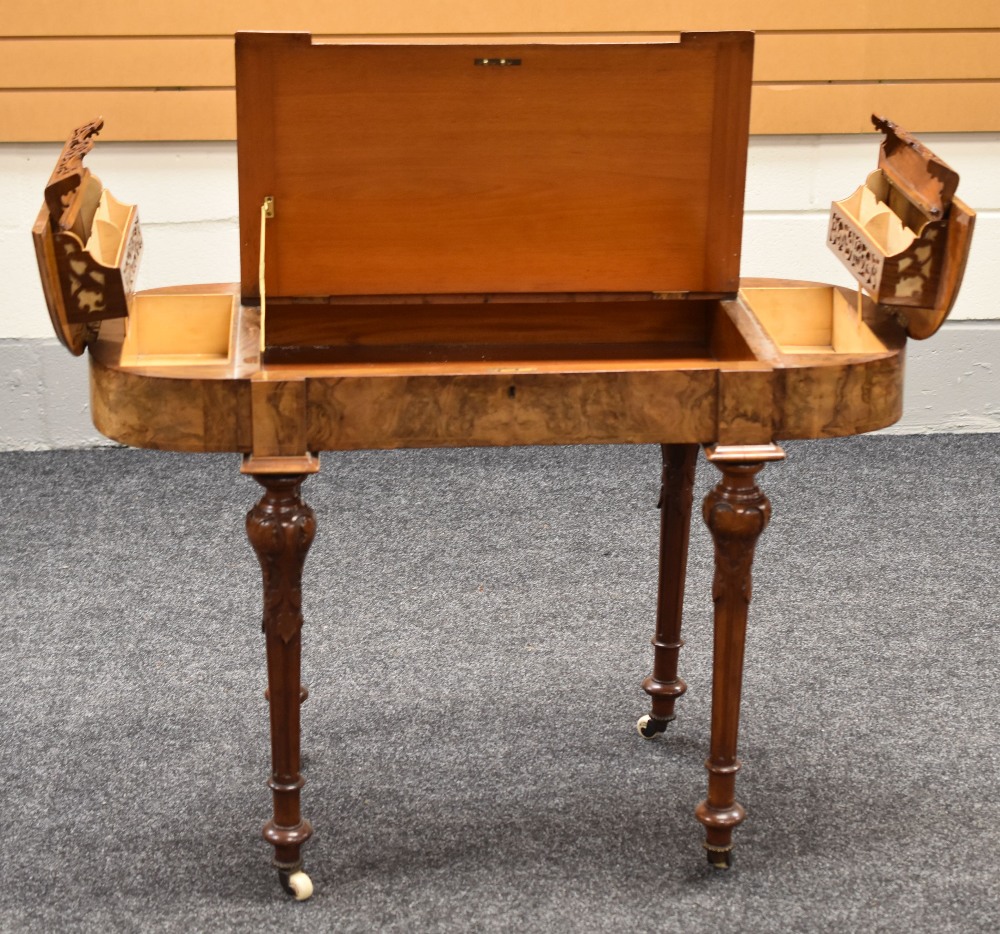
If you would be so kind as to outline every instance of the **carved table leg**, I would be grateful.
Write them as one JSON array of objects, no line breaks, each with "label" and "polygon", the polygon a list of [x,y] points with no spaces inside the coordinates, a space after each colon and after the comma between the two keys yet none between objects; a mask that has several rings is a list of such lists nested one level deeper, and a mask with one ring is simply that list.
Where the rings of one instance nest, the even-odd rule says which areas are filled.
[{"label": "carved table leg", "polygon": [[751,590],[751,568],[757,539],[768,523],[771,510],[769,501],[757,485],[756,476],[767,459],[779,459],[784,453],[770,445],[771,456],[755,461],[727,461],[710,453],[709,457],[722,472],[722,479],[704,500],[704,517],[715,542],[714,611],[714,648],[710,755],[706,762],[708,773],[708,796],[696,808],[696,818],[707,828],[705,845],[709,862],[720,869],[731,865],[732,831],[745,819],[745,811],[735,798],[735,783],[740,764],[736,756],[746,629]]},{"label": "carved table leg", "polygon": [[643,737],[650,739],[663,732],[674,718],[674,703],[686,692],[686,683],[677,676],[679,651],[682,646],[681,629],[692,502],[692,492],[698,449],[696,444],[661,444],[662,464],[662,480],[659,506],[661,510],[658,596],[655,634],[651,641],[654,648],[653,672],[642,682],[642,687],[651,698],[651,712],[638,720],[637,729]]},{"label": "carved table leg", "polygon": [[272,758],[272,772],[269,785],[273,793],[273,818],[264,826],[263,837],[274,846],[274,861],[283,885],[299,899],[308,898],[312,891],[311,882],[302,870],[301,847],[310,837],[313,829],[300,813],[300,791],[305,782],[300,773],[300,700],[304,698],[300,678],[301,638],[301,578],[306,555],[315,534],[314,513],[298,495],[304,474],[256,474],[255,479],[266,489],[262,498],[247,516],[247,534],[260,562],[263,578],[263,629],[266,639]]}]

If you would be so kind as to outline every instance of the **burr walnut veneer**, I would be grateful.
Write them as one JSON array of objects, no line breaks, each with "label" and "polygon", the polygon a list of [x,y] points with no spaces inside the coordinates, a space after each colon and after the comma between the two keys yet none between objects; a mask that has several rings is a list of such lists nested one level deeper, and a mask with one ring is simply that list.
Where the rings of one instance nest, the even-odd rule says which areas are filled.
[{"label": "burr walnut veneer", "polygon": [[742,663],[754,546],[771,513],[756,477],[766,462],[783,458],[780,440],[851,435],[887,426],[901,415],[904,341],[934,332],[949,310],[961,278],[974,216],[954,195],[957,175],[887,120],[879,167],[859,192],[834,207],[830,243],[872,295],[822,284],[738,278],[752,52],[750,33],[689,34],[671,44],[490,45],[322,45],[301,34],[237,35],[241,283],[132,292],[142,239],[136,209],[116,201],[82,163],[101,122],[81,127],[66,144],[33,234],[55,332],[74,354],[90,350],[92,415],[103,434],[131,446],[182,451],[234,451],[265,491],[246,523],[263,572],[275,815],[265,828],[283,883],[301,899],[312,891],[300,853],[312,830],[301,814],[299,745],[301,570],[317,524],[299,489],[323,451],[375,448],[593,443],[656,443],[663,453],[660,579],[652,673],[642,684],[652,703],[638,730],[648,739],[664,731],[685,688],[677,669],[695,457],[701,444],[722,475],[703,507],[716,546],[714,676],[708,796],[696,809],[712,864],[729,866],[733,830],[745,817],[734,793]]}]

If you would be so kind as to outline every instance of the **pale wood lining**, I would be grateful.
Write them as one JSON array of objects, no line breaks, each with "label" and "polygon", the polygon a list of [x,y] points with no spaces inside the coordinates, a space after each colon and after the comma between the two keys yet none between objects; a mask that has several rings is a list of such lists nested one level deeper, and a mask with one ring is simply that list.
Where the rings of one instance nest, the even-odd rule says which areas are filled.
[{"label": "pale wood lining", "polygon": [[[515,374],[562,372],[714,370],[723,359],[728,370],[759,369],[761,365],[744,339],[729,326],[729,318],[719,302],[628,303],[617,308],[608,303],[573,309],[581,314],[567,321],[563,307],[539,305],[534,309],[552,320],[537,333],[522,332],[520,342],[512,342],[517,331],[502,314],[482,323],[470,342],[458,334],[447,308],[425,307],[426,321],[397,306],[368,306],[364,309],[321,308],[328,319],[329,356],[308,366],[311,375],[353,375],[494,373]],[[212,378],[226,374],[228,365],[254,350],[257,322],[253,309],[241,309],[234,293],[151,291],[136,295],[126,322],[119,366],[152,374],[201,374]],[[286,368],[280,363],[269,363],[261,373],[277,379]],[[616,340],[615,317],[627,313],[625,336]],[[503,306],[507,313],[517,306]]]},{"label": "pale wood lining", "polygon": [[785,354],[857,354],[886,353],[888,348],[857,315],[854,303],[843,290],[832,286],[783,286],[764,288],[746,288],[741,290],[741,295],[765,330]]},{"label": "pale wood lining", "polygon": [[546,370],[568,359],[585,370],[624,366],[677,366],[677,361],[711,363],[721,360],[750,363],[756,358],[744,339],[733,331],[719,301],[679,301],[539,303],[459,305],[281,305],[270,308],[269,366],[278,362],[313,365],[485,366],[499,372],[533,372]]},{"label": "pale wood lining", "polygon": [[853,221],[858,229],[863,229],[876,246],[888,257],[904,252],[922,232],[904,225],[903,221],[892,209],[886,201],[888,194],[888,184],[881,170],[876,170],[868,178],[865,184],[861,186],[848,198],[835,203]]},{"label": "pale wood lining", "polygon": [[231,362],[237,337],[236,296],[229,294],[165,294],[146,293],[135,296],[127,322],[125,339],[122,348],[121,367],[176,367],[202,363],[216,365]]},{"label": "pale wood lining", "polygon": [[[99,180],[92,176],[89,180],[91,190],[95,188],[100,191],[100,198],[91,210],[85,208],[87,216],[91,216],[90,231],[85,248],[97,262],[109,267],[121,267],[125,245],[125,236],[136,213],[136,207],[119,201],[106,189],[101,190]],[[81,218],[85,214],[82,209]]]}]

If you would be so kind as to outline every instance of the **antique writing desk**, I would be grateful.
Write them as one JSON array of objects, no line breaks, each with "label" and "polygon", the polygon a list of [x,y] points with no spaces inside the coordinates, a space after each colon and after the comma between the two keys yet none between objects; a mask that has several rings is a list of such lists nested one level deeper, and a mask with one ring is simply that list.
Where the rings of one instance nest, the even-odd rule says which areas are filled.
[{"label": "antique writing desk", "polygon": [[887,426],[900,417],[905,336],[929,337],[947,315],[961,279],[974,216],[954,195],[957,175],[888,121],[878,167],[853,196],[834,205],[829,241],[869,294],[809,283],[738,280],[752,56],[751,33],[686,34],[677,43],[563,45],[319,45],[306,34],[238,34],[237,75],[241,283],[132,292],[142,241],[135,208],[115,200],[82,163],[101,122],[80,128],[68,142],[49,184],[34,234],[47,301],[57,333],[73,353],[90,349],[92,413],[101,432],[128,445],[184,451],[235,451],[265,492],[246,520],[262,568],[275,810],[264,831],[286,888],[304,899],[312,891],[300,855],[313,830],[300,813],[300,574],[316,525],[299,489],[325,449],[594,443],[659,443],[663,454],[660,578],[652,673],[642,684],[652,703],[638,730],[649,739],[665,729],[685,688],[677,669],[694,462],[700,444],[723,475],[703,505],[715,545],[715,649],[708,796],[696,809],[712,864],[729,865],[733,830],[745,817],[735,797],[737,731],[752,557],[771,510],[755,479],[765,462],[783,457],[777,440],[842,436]]}]

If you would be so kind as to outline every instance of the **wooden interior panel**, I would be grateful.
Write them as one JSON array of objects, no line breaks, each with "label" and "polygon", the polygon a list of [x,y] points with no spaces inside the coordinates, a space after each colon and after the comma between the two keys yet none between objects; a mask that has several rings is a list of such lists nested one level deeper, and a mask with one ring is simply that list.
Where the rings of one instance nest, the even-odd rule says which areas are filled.
[{"label": "wooden interior panel", "polygon": [[81,355],[86,345],[86,325],[82,323],[70,322],[63,293],[49,211],[43,203],[32,229],[32,235],[42,288],[51,322],[55,333],[60,342],[75,356]]},{"label": "wooden interior panel", "polygon": [[[237,49],[242,286],[244,299],[257,295],[260,204],[267,195],[275,198],[275,220],[267,222],[267,290],[273,297],[368,293],[623,291],[734,291],[738,277],[752,38],[748,33],[695,35],[675,44],[580,46],[353,46],[312,44],[308,35],[239,34]],[[516,67],[476,66],[483,59],[521,62]]]},{"label": "wooden interior panel", "polygon": [[708,312],[714,302],[678,301],[633,302],[467,303],[431,304],[341,304],[335,305],[297,304],[268,306],[268,346],[299,344],[310,337],[318,343],[349,347],[444,343],[459,340],[464,344],[514,343],[533,344],[570,343],[625,343],[651,341],[672,341],[705,344],[708,332]]},{"label": "wooden interior panel", "polygon": [[129,316],[121,357],[121,366],[189,366],[196,363],[224,364],[232,358],[236,334],[235,299],[233,295],[208,293],[204,294],[147,294],[135,296]]},{"label": "wooden interior panel", "polygon": [[878,354],[887,352],[888,348],[863,320],[859,313],[856,294],[842,288],[824,285],[798,285],[758,288],[743,288],[739,294],[770,336],[783,352],[791,354]]},{"label": "wooden interior panel", "polygon": [[[268,304],[266,363],[330,363],[506,361],[512,364],[560,359],[599,360],[706,358],[713,356],[713,312],[716,301],[658,301],[443,304]],[[732,359],[753,359],[749,349],[735,339],[728,342]]]}]

